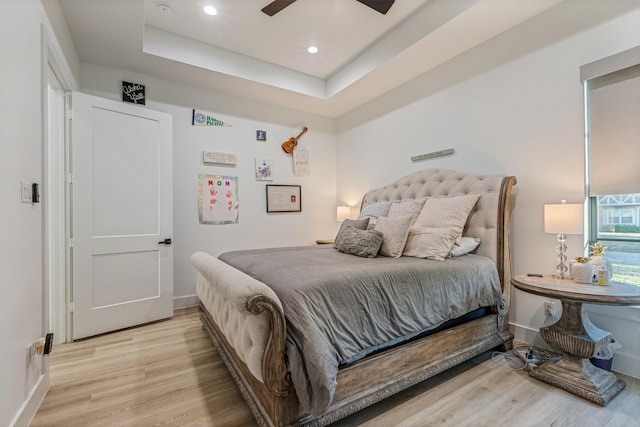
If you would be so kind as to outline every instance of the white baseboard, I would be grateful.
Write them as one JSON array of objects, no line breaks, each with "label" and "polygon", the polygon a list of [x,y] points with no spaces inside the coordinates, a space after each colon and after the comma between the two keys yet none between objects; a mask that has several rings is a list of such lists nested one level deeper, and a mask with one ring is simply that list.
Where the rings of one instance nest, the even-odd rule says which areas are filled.
[{"label": "white baseboard", "polygon": [[23,403],[14,418],[9,424],[9,427],[25,427],[29,426],[49,389],[49,376],[43,374],[38,379],[28,396]]},{"label": "white baseboard", "polygon": [[174,306],[174,310],[182,308],[197,306],[199,302],[197,295],[190,295],[186,296],[174,297],[174,301],[173,306]]}]

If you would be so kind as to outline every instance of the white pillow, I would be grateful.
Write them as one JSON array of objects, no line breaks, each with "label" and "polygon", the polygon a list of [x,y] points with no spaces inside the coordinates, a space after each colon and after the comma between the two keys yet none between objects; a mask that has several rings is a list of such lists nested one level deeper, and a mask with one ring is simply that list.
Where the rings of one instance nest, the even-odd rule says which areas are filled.
[{"label": "white pillow", "polygon": [[403,252],[413,217],[411,214],[394,214],[396,215],[386,217],[382,216],[378,218],[374,229],[383,233],[383,241],[379,252],[382,256],[398,258],[403,254]]},{"label": "white pillow", "polygon": [[479,246],[480,242],[480,238],[466,237],[460,237],[459,242],[456,242],[450,252],[449,256],[453,257],[457,257],[465,255],[475,250]]},{"label": "white pillow", "polygon": [[402,255],[406,256],[444,261],[451,251],[454,244],[458,236],[457,231],[452,228],[440,228],[420,227],[412,226],[409,231],[409,235]]},{"label": "white pillow", "polygon": [[392,202],[382,202],[378,203],[370,204],[363,208],[359,215],[357,219],[369,218],[369,228],[375,224],[378,217],[383,216],[387,216]]},{"label": "white pillow", "polygon": [[438,228],[447,228],[454,229],[457,233],[457,239],[461,236],[468,217],[480,196],[478,195],[466,195],[464,196],[433,198],[427,199],[421,212],[413,225],[417,227]]}]

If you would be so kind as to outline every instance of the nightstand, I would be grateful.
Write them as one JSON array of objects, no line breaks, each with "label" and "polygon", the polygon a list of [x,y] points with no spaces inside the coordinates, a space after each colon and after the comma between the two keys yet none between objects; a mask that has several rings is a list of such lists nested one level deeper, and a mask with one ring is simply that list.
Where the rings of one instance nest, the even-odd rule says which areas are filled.
[{"label": "nightstand", "polygon": [[320,239],[315,241],[315,243],[319,245],[330,244],[335,244],[335,240],[333,239]]},{"label": "nightstand", "polygon": [[535,277],[520,275],[514,277],[510,282],[519,290],[544,297],[560,299],[562,304],[562,316],[556,323],[540,328],[540,336],[555,349],[562,351],[562,359],[555,361],[550,361],[530,371],[530,376],[565,390],[604,407],[626,384],[613,373],[593,366],[589,359],[608,345],[612,337],[611,333],[600,329],[591,323],[582,303],[613,305],[640,305],[640,287],[617,283],[612,283],[608,285],[582,284],[566,279],[557,279],[551,276]]}]

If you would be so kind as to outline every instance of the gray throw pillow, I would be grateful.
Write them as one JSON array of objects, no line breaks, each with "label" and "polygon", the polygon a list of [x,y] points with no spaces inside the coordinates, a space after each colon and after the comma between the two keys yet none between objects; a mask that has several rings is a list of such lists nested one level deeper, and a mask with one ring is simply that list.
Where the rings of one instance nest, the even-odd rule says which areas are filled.
[{"label": "gray throw pillow", "polygon": [[341,238],[344,231],[347,226],[351,226],[357,229],[363,230],[367,229],[369,221],[369,217],[366,218],[358,219],[354,220],[350,219],[346,219],[343,221],[335,239],[336,245],[333,246],[337,248],[337,243]]},{"label": "gray throw pillow", "polygon": [[371,258],[376,257],[383,241],[383,235],[380,231],[374,230],[361,230],[350,226],[346,226],[340,238],[336,243],[337,250],[341,252],[358,256]]}]

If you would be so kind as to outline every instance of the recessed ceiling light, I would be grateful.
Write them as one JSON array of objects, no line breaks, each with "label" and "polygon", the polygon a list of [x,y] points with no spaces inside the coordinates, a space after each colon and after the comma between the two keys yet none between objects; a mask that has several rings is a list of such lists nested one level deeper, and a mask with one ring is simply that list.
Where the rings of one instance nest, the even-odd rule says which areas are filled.
[{"label": "recessed ceiling light", "polygon": [[208,5],[204,7],[204,12],[209,15],[213,15],[212,16],[217,14],[217,12],[216,8],[210,5]]},{"label": "recessed ceiling light", "polygon": [[310,46],[310,48],[309,46],[307,50],[308,52],[309,53],[314,54],[318,52],[318,48],[315,46]]},{"label": "recessed ceiling light", "polygon": [[172,10],[171,9],[168,5],[164,4],[158,4],[157,7],[160,12],[161,13],[167,15],[171,14]]}]

